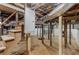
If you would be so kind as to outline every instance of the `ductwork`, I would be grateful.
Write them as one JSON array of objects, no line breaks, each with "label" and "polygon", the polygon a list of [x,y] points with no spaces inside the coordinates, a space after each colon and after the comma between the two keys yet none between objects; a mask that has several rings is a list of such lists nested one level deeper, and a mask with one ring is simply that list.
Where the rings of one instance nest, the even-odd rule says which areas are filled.
[{"label": "ductwork", "polygon": [[24,10],[15,6],[14,6],[10,4],[6,3],[4,4],[0,4],[1,5],[11,8],[17,11],[23,12],[24,14]]},{"label": "ductwork", "polygon": [[47,15],[45,16],[47,16],[46,19],[49,20],[53,19],[63,14],[73,6],[76,4],[74,3],[63,3],[65,4],[61,4],[55,8],[55,9],[51,11],[52,12]]}]

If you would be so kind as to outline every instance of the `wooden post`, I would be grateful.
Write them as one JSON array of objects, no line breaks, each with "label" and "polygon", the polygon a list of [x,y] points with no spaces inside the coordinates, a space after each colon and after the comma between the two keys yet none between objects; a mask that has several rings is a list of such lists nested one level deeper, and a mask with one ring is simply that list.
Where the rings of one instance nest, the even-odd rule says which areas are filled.
[{"label": "wooden post", "polygon": [[30,51],[29,50],[29,43],[30,43],[28,39],[30,35],[30,33],[25,33],[25,37],[26,43],[26,50],[28,56]]},{"label": "wooden post", "polygon": [[40,26],[40,39],[41,37],[41,24]]},{"label": "wooden post", "polygon": [[42,43],[44,43],[44,32],[43,29],[44,31],[43,25],[42,23]]},{"label": "wooden post", "polygon": [[62,46],[62,16],[59,16],[59,34],[58,32],[59,36],[59,55],[62,55],[62,49],[63,51]]},{"label": "wooden post", "polygon": [[18,24],[18,12],[16,12],[16,27]]},{"label": "wooden post", "polygon": [[37,26],[37,38],[38,36],[38,24]]},{"label": "wooden post", "polygon": [[50,42],[50,46],[52,46],[52,23],[50,21],[49,26],[49,34]]},{"label": "wooden post", "polygon": [[1,25],[3,21],[3,19],[0,11],[0,23],[1,21],[0,28],[0,36],[3,35],[3,25]]},{"label": "wooden post", "polygon": [[49,24],[48,26],[48,41],[49,39]]},{"label": "wooden post", "polygon": [[65,49],[67,46],[67,22],[68,21],[64,20],[64,39]]},{"label": "wooden post", "polygon": [[21,41],[24,40],[24,24],[22,24],[21,27]]},{"label": "wooden post", "polygon": [[71,46],[71,20],[69,23],[69,43]]},{"label": "wooden post", "polygon": [[[1,32],[3,36],[4,32],[3,34],[4,24],[3,26],[2,24],[1,29],[2,32]],[[3,22],[3,17],[1,15],[1,22]]]}]

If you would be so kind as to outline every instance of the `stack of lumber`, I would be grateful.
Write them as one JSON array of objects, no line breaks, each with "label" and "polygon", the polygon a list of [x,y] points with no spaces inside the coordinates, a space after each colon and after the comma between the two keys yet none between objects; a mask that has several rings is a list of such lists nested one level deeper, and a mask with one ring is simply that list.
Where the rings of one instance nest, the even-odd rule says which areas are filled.
[{"label": "stack of lumber", "polygon": [[6,49],[6,45],[4,41],[0,41],[0,51],[2,51]]},{"label": "stack of lumber", "polygon": [[16,38],[10,35],[2,35],[1,37],[3,41],[7,41],[14,40]]}]

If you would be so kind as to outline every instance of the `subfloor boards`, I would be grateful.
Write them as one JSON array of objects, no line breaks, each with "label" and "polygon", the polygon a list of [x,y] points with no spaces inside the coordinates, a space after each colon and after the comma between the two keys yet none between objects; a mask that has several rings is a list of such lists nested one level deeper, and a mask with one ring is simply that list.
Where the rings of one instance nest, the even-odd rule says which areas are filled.
[{"label": "subfloor boards", "polygon": [[[41,40],[37,39],[36,37],[32,37],[31,44],[32,44],[31,53],[33,55],[57,55],[58,53],[58,48],[56,47],[51,46],[53,47],[50,47],[50,41],[48,39],[44,39],[44,43],[46,44],[42,44]],[[55,45],[55,44],[54,43],[54,45]]]}]

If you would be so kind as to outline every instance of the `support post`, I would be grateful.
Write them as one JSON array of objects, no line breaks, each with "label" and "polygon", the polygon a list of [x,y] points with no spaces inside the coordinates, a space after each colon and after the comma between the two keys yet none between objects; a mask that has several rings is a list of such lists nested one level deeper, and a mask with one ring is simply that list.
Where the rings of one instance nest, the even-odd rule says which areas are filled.
[{"label": "support post", "polygon": [[22,24],[21,27],[21,41],[24,40],[24,24]]},{"label": "support post", "polygon": [[29,43],[30,43],[28,39],[30,35],[30,33],[26,33],[25,35],[26,45],[26,50],[28,56],[30,54],[29,51],[30,53],[29,48]]},{"label": "support post", "polygon": [[41,24],[40,26],[40,39],[41,37]]},{"label": "support post", "polygon": [[68,21],[64,20],[64,39],[65,49],[67,46],[67,22]]},{"label": "support post", "polygon": [[48,41],[49,39],[49,24],[48,26]]},{"label": "support post", "polygon": [[18,12],[16,12],[16,27],[18,24]]},{"label": "support post", "polygon": [[69,43],[71,46],[71,22],[70,20],[69,27]]},{"label": "support post", "polygon": [[73,25],[73,30],[74,28],[74,23]]},{"label": "support post", "polygon": [[44,43],[44,28],[42,23],[42,43]]},{"label": "support post", "polygon": [[0,12],[0,36],[3,35],[3,24],[2,26],[3,19],[1,14],[1,10]]},{"label": "support post", "polygon": [[[2,36],[4,33],[3,34],[4,25],[1,26],[1,30]],[[3,22],[3,17],[1,17],[1,22]]]},{"label": "support post", "polygon": [[62,55],[62,49],[63,51],[62,46],[62,16],[59,16],[59,55]]},{"label": "support post", "polygon": [[50,46],[52,46],[52,22],[50,22],[49,25],[49,36],[50,42]]},{"label": "support post", "polygon": [[38,24],[37,26],[37,38],[38,36]]}]

